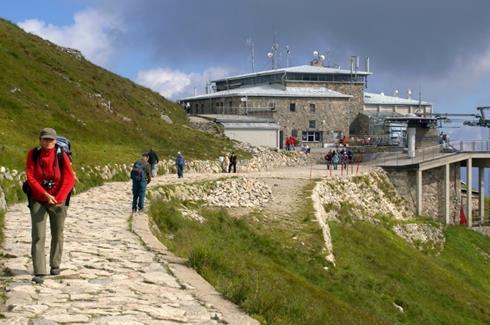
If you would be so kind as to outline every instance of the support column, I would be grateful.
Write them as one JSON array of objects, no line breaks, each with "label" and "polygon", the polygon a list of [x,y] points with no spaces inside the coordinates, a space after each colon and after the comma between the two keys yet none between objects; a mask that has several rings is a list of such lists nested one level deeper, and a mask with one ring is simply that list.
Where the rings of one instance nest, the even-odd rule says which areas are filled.
[{"label": "support column", "polygon": [[484,167],[479,167],[479,204],[480,224],[482,225],[484,221],[484,211],[485,205],[484,207],[485,192]]},{"label": "support column", "polygon": [[472,158],[467,159],[467,215],[468,227],[472,227]]},{"label": "support column", "polygon": [[445,166],[445,170],[444,185],[445,183],[444,190],[445,190],[444,197],[444,212],[445,222],[447,226],[450,222],[450,164],[446,164]]},{"label": "support column", "polygon": [[407,128],[408,146],[408,154],[409,158],[415,158],[415,152],[416,132],[416,128],[412,127],[408,127],[410,128]]},{"label": "support column", "polygon": [[422,187],[423,189],[422,182],[422,170],[418,169],[420,170],[417,170],[416,184],[417,188],[417,211],[417,215],[421,215],[423,206],[422,205]]}]

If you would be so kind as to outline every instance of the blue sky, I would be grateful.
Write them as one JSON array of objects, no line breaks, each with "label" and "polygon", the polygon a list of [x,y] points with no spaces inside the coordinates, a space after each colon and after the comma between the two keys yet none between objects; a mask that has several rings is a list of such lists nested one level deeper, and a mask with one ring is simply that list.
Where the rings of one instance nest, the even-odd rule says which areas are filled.
[{"label": "blue sky", "polygon": [[490,2],[482,0],[470,0],[463,3],[434,0],[391,1],[387,0],[306,0],[299,2],[287,2],[280,0],[256,0],[240,1],[218,0],[49,0],[44,1],[20,0],[0,2],[0,16],[20,25],[24,29],[61,45],[80,49],[86,58],[101,66],[151,88],[172,99],[187,96],[195,90],[202,94],[207,80],[233,74],[251,72],[250,50],[246,43],[247,38],[252,38],[255,45],[256,69],[270,69],[270,62],[265,58],[275,37],[281,53],[279,64],[285,66],[285,45],[291,48],[290,65],[308,64],[314,49],[327,54],[327,63],[348,68],[350,55],[369,56],[374,74],[369,80],[369,91],[393,94],[396,88],[403,97],[410,88],[415,97],[421,89],[423,99],[433,103],[437,112],[474,113],[476,106],[490,105],[490,26],[487,22]]}]

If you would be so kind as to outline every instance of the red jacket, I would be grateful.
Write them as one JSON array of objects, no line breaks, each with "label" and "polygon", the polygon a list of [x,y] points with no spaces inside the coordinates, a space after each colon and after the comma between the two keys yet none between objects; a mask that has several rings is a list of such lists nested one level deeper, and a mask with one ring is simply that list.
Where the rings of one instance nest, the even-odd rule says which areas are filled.
[{"label": "red jacket", "polygon": [[[41,147],[36,164],[33,160],[33,153],[35,149],[29,150],[26,163],[26,172],[27,180],[32,192],[32,199],[41,203],[46,203],[45,191],[52,195],[53,195],[58,203],[61,203],[65,201],[68,194],[74,186],[75,180],[70,161],[66,153],[63,153],[63,158],[64,160],[62,170],[60,168],[55,148],[48,150]],[[51,189],[42,187],[43,180],[50,180],[54,181],[54,185]]]}]

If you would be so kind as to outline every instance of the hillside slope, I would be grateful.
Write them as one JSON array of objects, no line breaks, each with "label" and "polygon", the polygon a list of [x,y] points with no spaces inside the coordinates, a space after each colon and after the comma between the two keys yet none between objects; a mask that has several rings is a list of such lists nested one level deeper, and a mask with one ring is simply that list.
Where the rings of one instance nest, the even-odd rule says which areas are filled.
[{"label": "hillside slope", "polygon": [[23,166],[26,150],[37,144],[38,133],[41,128],[49,126],[55,128],[59,134],[69,137],[72,141],[78,165],[86,164],[99,165],[110,162],[129,162],[142,152],[152,146],[163,157],[174,157],[176,151],[183,151],[187,158],[216,158],[222,151],[231,149],[232,143],[224,138],[212,137],[189,127],[187,123],[187,118],[180,106],[165,99],[156,93],[99,67],[86,60],[77,51],[60,47],[31,34],[26,33],[15,25],[0,18],[0,166],[18,168]]},{"label": "hillside slope", "polygon": [[[317,181],[324,184],[323,207],[330,216],[328,221],[336,264],[327,261],[324,239],[317,222],[311,193],[315,190],[315,181],[292,178],[298,169],[287,172],[283,171],[256,175],[255,183],[268,182],[272,191],[272,200],[263,207],[257,205],[254,209],[222,208],[230,203],[222,200],[219,206],[204,195],[195,200],[190,194],[201,188],[213,189],[214,183],[208,182],[178,186],[166,185],[152,189],[150,214],[161,232],[159,239],[171,250],[182,257],[220,292],[264,324],[490,324],[490,238],[461,226],[443,226],[431,220],[400,215],[404,205],[395,189],[379,171],[364,176],[348,177],[328,177]],[[426,229],[437,230],[443,237],[411,237],[399,230],[420,229],[412,234],[425,233]],[[371,200],[368,210],[363,208],[365,198]],[[273,209],[279,203],[287,206],[285,210]],[[292,180],[296,183],[294,187],[283,186]],[[328,201],[334,195],[338,204]],[[228,199],[237,193],[228,191]],[[173,193],[178,195],[156,195],[162,193]],[[390,209],[390,205],[397,206],[398,210]],[[362,191],[365,197],[356,196]]]}]

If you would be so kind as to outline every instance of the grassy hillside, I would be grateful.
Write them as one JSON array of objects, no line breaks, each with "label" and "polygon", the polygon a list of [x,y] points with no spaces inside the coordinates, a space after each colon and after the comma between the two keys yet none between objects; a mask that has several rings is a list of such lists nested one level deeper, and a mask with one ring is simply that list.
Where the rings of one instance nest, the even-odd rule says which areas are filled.
[{"label": "grassy hillside", "polygon": [[[490,239],[463,227],[450,227],[445,230],[446,244],[442,252],[428,250],[421,252],[394,234],[392,230],[393,220],[385,219],[376,224],[361,221],[348,223],[330,223],[336,262],[335,268],[325,261],[322,234],[315,220],[309,196],[312,186],[303,189],[302,205],[292,212],[297,225],[284,224],[279,217],[275,223],[257,211],[238,219],[229,215],[227,210],[206,209],[195,203],[187,202],[152,202],[151,214],[162,232],[161,240],[175,253],[188,259],[188,263],[228,298],[265,324],[392,324],[396,323],[419,324],[490,324]],[[182,217],[179,211],[182,204],[197,211],[206,218],[206,223],[200,224]],[[395,304],[403,309],[402,313]]]},{"label": "grassy hillside", "polygon": [[[15,25],[0,19],[0,164],[11,168],[21,168],[24,164],[26,150],[36,145],[39,130],[44,127],[53,127],[61,134],[68,137],[72,140],[77,166],[84,164],[98,165],[110,162],[131,162],[143,151],[152,147],[163,157],[174,157],[177,151],[183,151],[187,158],[207,158],[214,159],[227,148],[231,147],[231,141],[211,137],[188,127],[186,117],[180,106],[168,101],[156,93],[90,63],[75,52],[71,52],[33,35],[26,33]],[[173,123],[166,123],[161,115],[167,115]]]}]

